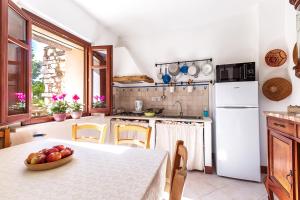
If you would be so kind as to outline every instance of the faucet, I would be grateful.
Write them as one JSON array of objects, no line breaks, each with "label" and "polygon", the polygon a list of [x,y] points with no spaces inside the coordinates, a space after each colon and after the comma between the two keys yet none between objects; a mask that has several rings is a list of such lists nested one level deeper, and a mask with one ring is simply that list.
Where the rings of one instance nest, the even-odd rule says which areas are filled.
[{"label": "faucet", "polygon": [[180,117],[182,117],[183,116],[182,105],[180,101],[176,101],[174,104],[174,105],[179,104],[180,108]]}]

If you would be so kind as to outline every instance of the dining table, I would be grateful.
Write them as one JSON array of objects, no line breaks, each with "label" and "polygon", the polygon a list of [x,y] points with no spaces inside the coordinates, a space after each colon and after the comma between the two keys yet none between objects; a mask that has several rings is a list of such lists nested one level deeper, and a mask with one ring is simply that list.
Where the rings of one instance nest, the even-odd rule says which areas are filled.
[{"label": "dining table", "polygon": [[[44,139],[14,146],[0,150],[0,199],[7,200],[50,200],[54,199],[75,200],[132,200],[159,199],[164,191],[168,155],[166,151],[144,149],[133,147],[90,143],[53,139]],[[29,154],[45,148],[50,148],[57,145],[61,145],[72,148],[74,151],[72,160],[64,165],[53,169],[41,171],[31,171],[25,166],[24,162]]]}]

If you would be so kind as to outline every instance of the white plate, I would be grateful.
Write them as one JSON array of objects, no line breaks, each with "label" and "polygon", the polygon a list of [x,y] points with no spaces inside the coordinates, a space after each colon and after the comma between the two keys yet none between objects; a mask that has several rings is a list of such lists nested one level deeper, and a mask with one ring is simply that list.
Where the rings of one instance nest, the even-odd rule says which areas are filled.
[{"label": "white plate", "polygon": [[213,67],[211,63],[205,63],[207,64],[203,64],[201,68],[203,69],[201,70],[204,75],[207,76],[211,74],[213,70]]}]

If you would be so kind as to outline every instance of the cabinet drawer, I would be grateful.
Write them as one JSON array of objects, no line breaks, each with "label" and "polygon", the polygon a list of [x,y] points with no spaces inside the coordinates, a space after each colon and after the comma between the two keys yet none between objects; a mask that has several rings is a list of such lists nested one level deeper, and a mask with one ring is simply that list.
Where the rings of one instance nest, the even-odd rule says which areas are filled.
[{"label": "cabinet drawer", "polygon": [[296,133],[295,126],[294,122],[288,120],[273,118],[268,118],[268,127],[279,131],[285,133],[289,135],[294,136],[296,137]]}]

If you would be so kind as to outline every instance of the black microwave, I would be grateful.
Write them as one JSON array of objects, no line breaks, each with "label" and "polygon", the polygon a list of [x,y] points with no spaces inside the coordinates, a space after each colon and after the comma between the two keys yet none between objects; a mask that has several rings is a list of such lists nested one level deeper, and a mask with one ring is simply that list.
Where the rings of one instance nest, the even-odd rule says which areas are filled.
[{"label": "black microwave", "polygon": [[216,82],[230,82],[249,81],[255,81],[255,73],[256,75],[255,68],[255,62],[250,62],[248,63],[239,63],[233,64],[217,65],[216,68]]}]

